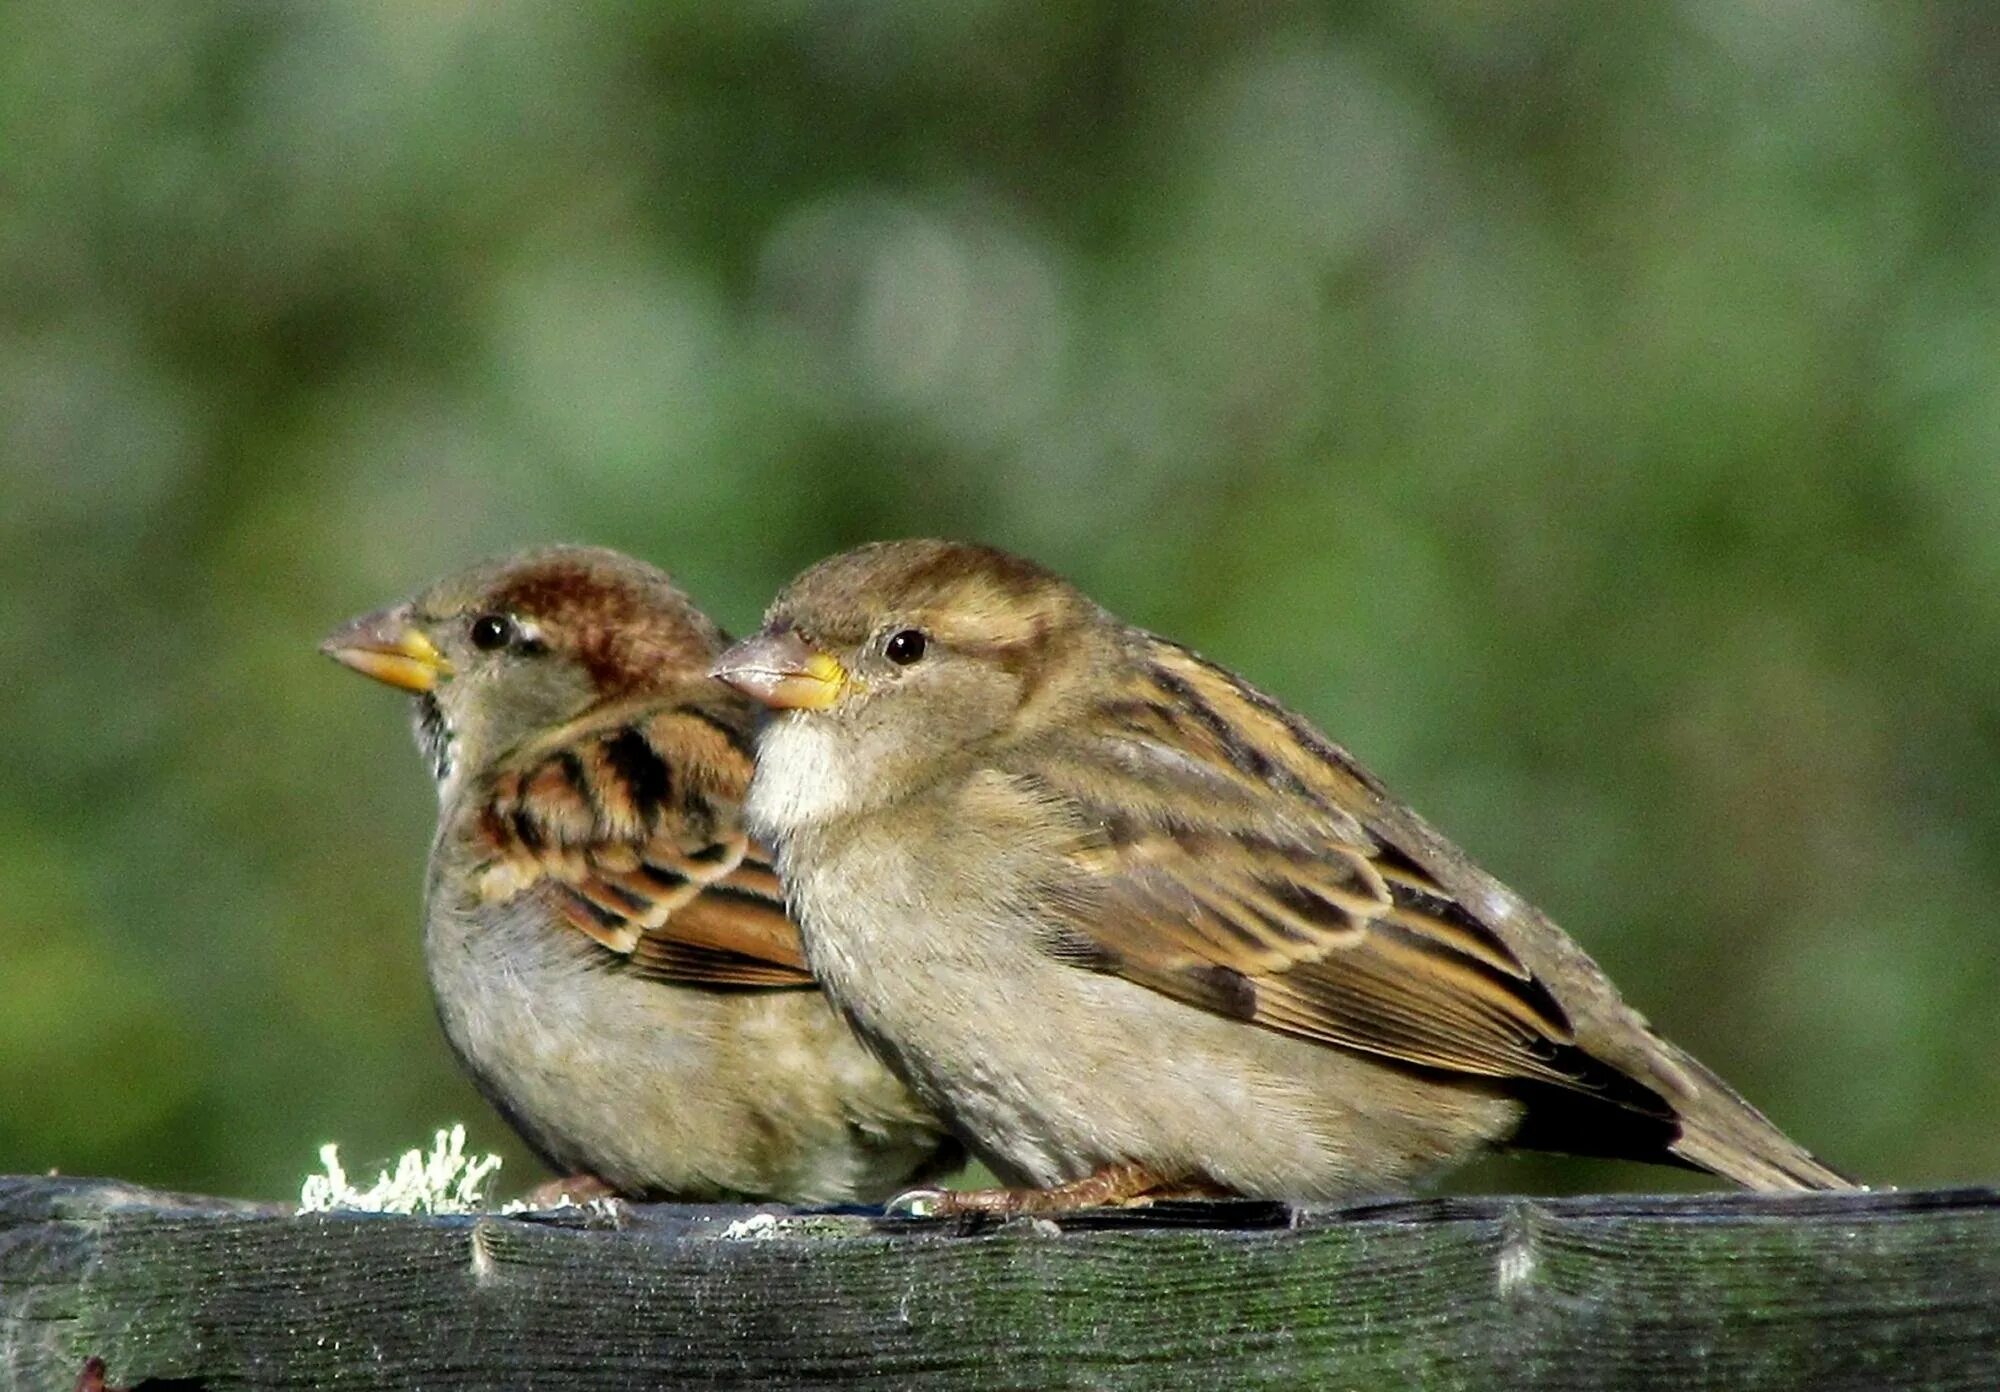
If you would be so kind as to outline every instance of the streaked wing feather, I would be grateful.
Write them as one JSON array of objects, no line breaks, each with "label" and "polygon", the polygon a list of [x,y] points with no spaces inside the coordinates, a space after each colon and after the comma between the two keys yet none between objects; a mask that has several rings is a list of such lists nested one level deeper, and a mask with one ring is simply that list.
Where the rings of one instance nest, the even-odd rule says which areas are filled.
[{"label": "streaked wing feather", "polygon": [[807,973],[751,957],[658,938],[648,939],[633,961],[634,969],[652,977],[681,984],[697,984],[706,986],[764,989],[811,987],[815,982]]},{"label": "streaked wing feather", "polygon": [[813,984],[769,856],[740,830],[739,805],[752,767],[746,732],[725,714],[694,703],[655,703],[594,714],[523,750],[495,777],[480,823],[494,857],[481,882],[486,898],[503,901],[537,886],[550,886],[566,921],[644,975],[696,984],[794,988]]},{"label": "streaked wing feather", "polygon": [[[1097,847],[1078,861],[1087,877],[1065,894],[1067,933],[1089,944],[1089,959],[1184,1000],[1317,1041],[1392,1056],[1412,1063],[1499,1078],[1527,1076],[1558,1083],[1568,1079],[1547,1065],[1548,1046],[1571,1043],[1563,1013],[1537,982],[1494,967],[1495,950],[1461,951],[1459,924],[1428,936],[1417,911],[1396,901],[1394,884],[1370,911],[1358,898],[1350,855],[1330,851],[1319,861],[1239,840],[1191,849],[1158,832],[1133,848],[1129,859]],[[1242,984],[1226,983],[1217,973],[1232,973]]]},{"label": "streaked wing feather", "polygon": [[[1047,898],[1058,923],[1046,940],[1053,955],[1088,969],[1115,973],[1195,1005],[1292,1035],[1425,1067],[1490,1078],[1556,1085],[1648,1110],[1659,1100],[1579,1051],[1563,1007],[1508,946],[1418,861],[1353,814],[1386,795],[1366,772],[1278,704],[1188,652],[1153,639],[1135,689],[1102,704],[1078,734],[1077,775],[1040,776],[1023,796],[1060,799],[1081,829],[1062,882]],[[1161,786],[1185,778],[1184,796],[1162,797]]]}]

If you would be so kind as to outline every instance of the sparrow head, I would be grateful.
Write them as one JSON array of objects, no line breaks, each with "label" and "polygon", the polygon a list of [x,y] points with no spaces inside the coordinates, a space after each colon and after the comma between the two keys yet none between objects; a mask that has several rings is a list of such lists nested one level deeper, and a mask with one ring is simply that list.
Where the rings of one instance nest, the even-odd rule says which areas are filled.
[{"label": "sparrow head", "polygon": [[320,650],[348,667],[415,695],[415,735],[445,792],[462,769],[484,767],[526,739],[603,703],[699,679],[727,639],[662,571],[607,549],[556,545],[486,562],[437,582],[401,604],[358,617],[325,640]]},{"label": "sparrow head", "polygon": [[951,770],[989,742],[1023,737],[1060,715],[1066,673],[1087,667],[1091,639],[1104,625],[1102,612],[1067,582],[1034,563],[986,546],[934,540],[876,543],[828,559],[797,577],[772,604],[761,632],[725,651],[710,673],[784,716],[767,729],[750,814],[775,836],[790,824],[863,809]]}]

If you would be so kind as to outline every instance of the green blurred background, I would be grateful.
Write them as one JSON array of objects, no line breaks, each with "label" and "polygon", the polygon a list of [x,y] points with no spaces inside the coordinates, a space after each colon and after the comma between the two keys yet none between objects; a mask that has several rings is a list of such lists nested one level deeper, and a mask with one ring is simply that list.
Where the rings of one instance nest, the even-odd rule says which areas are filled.
[{"label": "green blurred background", "polygon": [[[2000,1176],[1995,905],[2000,876],[2000,29],[1988,4],[1668,0],[1644,7],[1436,0],[1327,6],[1067,3],[128,5],[15,0],[0,10],[0,628],[7,755],[0,763],[0,1171],[94,1172],[233,1194],[289,1195],[328,1138],[358,1171],[462,1117],[518,1187],[538,1175],[455,1072],[428,1011],[415,920],[433,800],[396,699],[315,655],[331,625],[480,555],[535,540],[595,540],[656,559],[739,632],[791,572],[850,543],[907,533],[976,536],[1036,555],[1127,616],[1192,643],[1297,704],[1585,943],[1641,1007],[1827,1158],[1875,1181],[1925,1185]],[[1469,1184],[1674,1184],[1673,1174],[1511,1161]]]}]

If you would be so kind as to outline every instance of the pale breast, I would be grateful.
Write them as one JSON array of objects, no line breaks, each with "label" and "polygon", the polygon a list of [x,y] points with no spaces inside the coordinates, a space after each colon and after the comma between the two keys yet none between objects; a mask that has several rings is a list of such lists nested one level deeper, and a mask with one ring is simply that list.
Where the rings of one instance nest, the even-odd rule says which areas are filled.
[{"label": "pale breast", "polygon": [[908,828],[849,828],[836,845],[802,842],[788,875],[814,970],[860,1031],[960,1133],[971,1150],[1007,1182],[1045,1185],[1083,1177],[1108,1164],[1137,1162],[1165,1175],[1198,1176],[1244,1193],[1287,1198],[1323,1198],[1396,1189],[1509,1128],[1519,1109],[1506,1098],[1411,1076],[1357,1055],[1307,1042],[1176,1002],[1141,985],[1062,962],[1043,949],[1031,905],[967,888],[966,880],[935,874],[941,847]]},{"label": "pale breast", "polygon": [[441,909],[431,915],[425,953],[446,1037],[487,1096],[557,1170],[596,1174],[626,1192],[694,1198],[771,1197],[797,1202],[871,1201],[892,1192],[923,1165],[936,1143],[935,1125],[836,1019],[821,994],[812,990],[713,992],[634,976],[605,951],[555,920],[532,893],[503,906]]},{"label": "pale breast", "polygon": [[803,828],[819,825],[850,810],[856,799],[856,783],[845,744],[819,720],[794,714],[775,718],[760,736],[757,773],[749,789],[744,808],[746,822],[756,835],[777,844]]}]

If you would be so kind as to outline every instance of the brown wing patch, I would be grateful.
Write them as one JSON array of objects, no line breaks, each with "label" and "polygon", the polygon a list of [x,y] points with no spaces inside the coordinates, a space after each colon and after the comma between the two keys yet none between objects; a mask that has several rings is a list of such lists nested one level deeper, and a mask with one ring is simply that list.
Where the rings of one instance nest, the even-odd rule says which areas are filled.
[{"label": "brown wing patch", "polygon": [[566,923],[645,974],[703,984],[790,986],[810,984],[796,930],[785,913],[781,888],[767,856],[740,830],[740,802],[752,768],[745,722],[700,705],[654,703],[598,712],[525,749],[495,776],[479,825],[492,857],[478,878],[480,893],[490,902],[504,902],[533,887],[549,886]]},{"label": "brown wing patch", "polygon": [[1568,1013],[1504,940],[1409,855],[1377,834],[1361,819],[1381,789],[1342,752],[1269,698],[1180,648],[1154,643],[1126,691],[1095,709],[1076,734],[1078,774],[1024,780],[1023,798],[1060,809],[1078,831],[1046,899],[1056,926],[1044,936],[1051,955],[1086,969],[1111,972],[1205,1009],[1315,1041],[1439,1070],[1567,1089],[1650,1112],[1662,1105],[1655,1095],[1578,1049]]},{"label": "brown wing patch", "polygon": [[1098,970],[1112,970],[1181,999],[1309,1039],[1482,1076],[1567,1080],[1547,1062],[1553,1049],[1573,1042],[1568,1020],[1548,991],[1457,925],[1404,909],[1365,851],[1349,845],[1308,849],[1237,837],[1217,842],[1158,834],[1116,846],[1099,843],[1074,857],[1087,878],[1067,896],[1066,930],[1094,950]]},{"label": "brown wing patch", "polygon": [[648,940],[643,951],[633,957],[633,968],[651,977],[682,984],[732,988],[752,988],[761,990],[815,988],[816,982],[808,973],[747,956],[664,940]]},{"label": "brown wing patch", "polygon": [[1460,904],[1441,886],[1393,846],[1378,843],[1373,862],[1390,890],[1394,903],[1390,917],[1398,925],[1445,943],[1496,970],[1525,981],[1531,974],[1507,945]]}]

